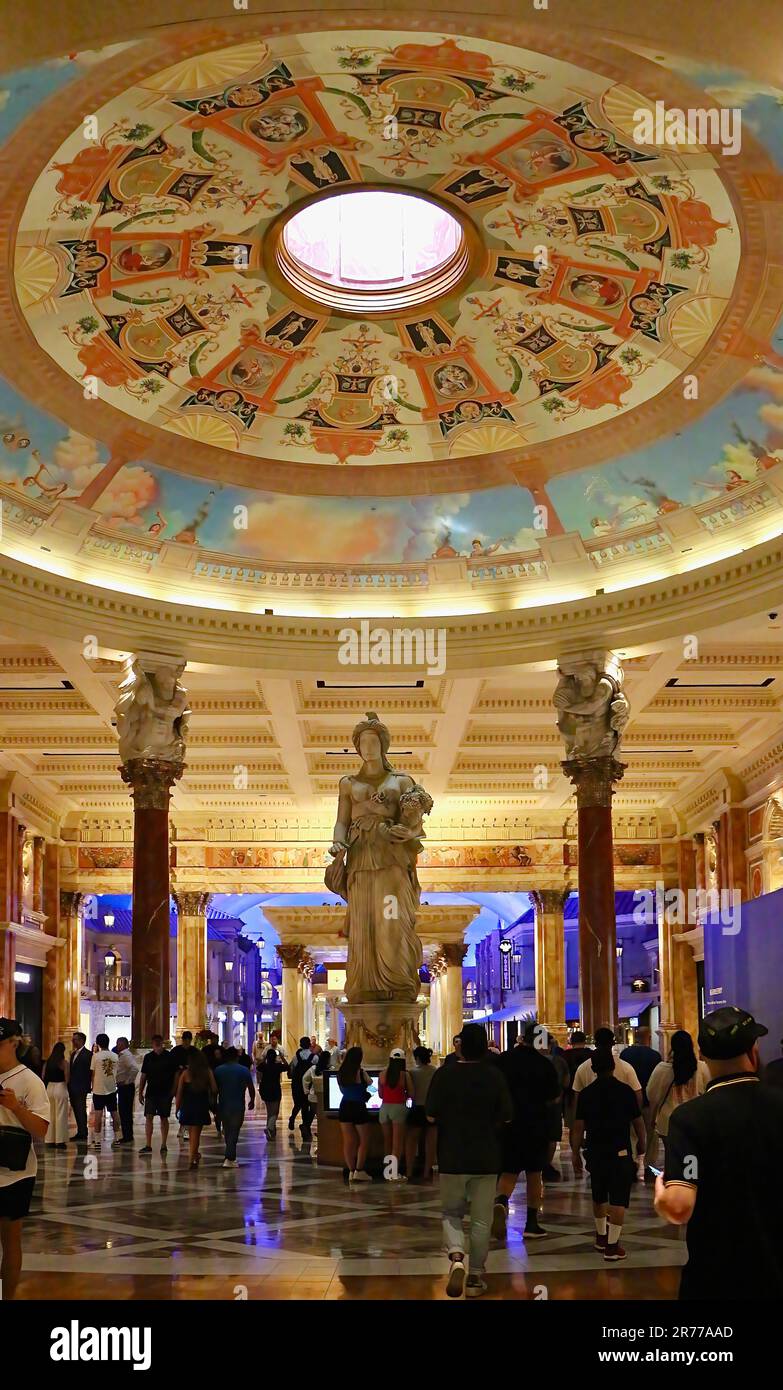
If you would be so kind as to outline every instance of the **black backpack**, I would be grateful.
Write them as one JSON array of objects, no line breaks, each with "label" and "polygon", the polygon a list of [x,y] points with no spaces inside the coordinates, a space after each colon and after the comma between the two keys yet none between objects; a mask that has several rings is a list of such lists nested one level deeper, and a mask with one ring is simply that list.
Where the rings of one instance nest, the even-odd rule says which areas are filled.
[{"label": "black backpack", "polygon": [[298,1051],[289,1069],[289,1076],[293,1084],[301,1088],[303,1083],[304,1076],[310,1069],[314,1063],[315,1059],[312,1053],[308,1054],[308,1058],[303,1059]]}]

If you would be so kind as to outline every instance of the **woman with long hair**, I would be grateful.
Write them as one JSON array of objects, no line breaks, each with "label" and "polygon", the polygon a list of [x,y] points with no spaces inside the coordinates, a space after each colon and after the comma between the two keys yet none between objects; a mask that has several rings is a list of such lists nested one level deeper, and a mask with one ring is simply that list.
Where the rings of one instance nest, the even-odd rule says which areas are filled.
[{"label": "woman with long hair", "polygon": [[45,1146],[60,1149],[66,1149],[68,1137],[69,1107],[68,1085],[69,1077],[69,1063],[65,1053],[65,1043],[56,1042],[45,1065],[43,1078],[50,1104],[50,1123]]},{"label": "woman with long hair", "polygon": [[213,1073],[202,1051],[192,1047],[187,1054],[187,1065],[178,1077],[175,1108],[179,1116],[181,1125],[189,1130],[189,1165],[192,1170],[198,1168],[201,1156],[199,1150],[201,1133],[204,1126],[210,1124],[211,1112],[216,1103],[217,1089]]},{"label": "woman with long hair", "polygon": [[432,1063],[432,1049],[419,1045],[412,1054],[416,1065],[408,1072],[413,1094],[413,1104],[407,1112],[407,1125],[405,1137],[406,1173],[409,1181],[412,1177],[422,1135],[424,1140],[422,1182],[431,1182],[437,1149],[437,1125],[428,1123],[426,1115],[426,1101],[430,1086],[437,1069]]},{"label": "woman with long hair", "polygon": [[[391,1051],[387,1067],[381,1074],[379,1080],[379,1093],[382,1103],[378,1118],[383,1129],[385,1162],[384,1167],[384,1177],[387,1181],[396,1182],[408,1181],[400,1172],[400,1163],[404,1152],[407,1121],[407,1098],[413,1098],[413,1088],[406,1067],[405,1053],[400,1047]],[[393,1159],[392,1164],[388,1163],[389,1158]]]},{"label": "woman with long hair", "polygon": [[338,1083],[342,1097],[338,1114],[341,1130],[344,1157],[349,1182],[372,1181],[365,1167],[369,1141],[369,1128],[370,1122],[366,1104],[372,1079],[362,1067],[363,1053],[359,1046],[348,1048],[337,1074]]},{"label": "woman with long hair", "polygon": [[[657,1147],[655,1136],[662,1138],[665,1149],[671,1115],[680,1104],[705,1092],[710,1076],[706,1063],[697,1059],[690,1034],[684,1030],[679,1030],[671,1035],[669,1057],[654,1068],[647,1085],[647,1096],[650,1109],[651,1149]],[[652,1161],[653,1153],[648,1154],[648,1163]]]}]

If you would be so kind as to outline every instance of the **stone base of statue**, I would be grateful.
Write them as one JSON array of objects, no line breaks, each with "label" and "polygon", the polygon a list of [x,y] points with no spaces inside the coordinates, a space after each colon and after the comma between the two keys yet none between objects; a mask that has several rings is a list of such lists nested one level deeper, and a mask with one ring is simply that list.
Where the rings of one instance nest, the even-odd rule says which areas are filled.
[{"label": "stone base of statue", "polygon": [[419,1022],[423,1006],[416,1002],[375,1001],[354,1004],[348,1003],[337,1005],[346,1023],[344,1047],[359,1046],[363,1051],[363,1065],[373,1068],[385,1065],[393,1048],[403,1048],[409,1060],[413,1049],[420,1044]]}]

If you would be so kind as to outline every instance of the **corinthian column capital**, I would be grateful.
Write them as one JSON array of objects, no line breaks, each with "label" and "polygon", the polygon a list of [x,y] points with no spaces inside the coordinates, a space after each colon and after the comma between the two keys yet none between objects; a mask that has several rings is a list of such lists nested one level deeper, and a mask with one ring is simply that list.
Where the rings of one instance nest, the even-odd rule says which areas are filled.
[{"label": "corinthian column capital", "polygon": [[614,790],[614,783],[622,779],[626,766],[611,757],[598,757],[593,759],[583,760],[572,759],[564,761],[561,765],[565,774],[576,788],[578,810],[593,807],[611,807]]},{"label": "corinthian column capital", "polygon": [[307,954],[304,947],[299,944],[287,944],[285,945],[276,945],[276,951],[284,968],[291,968],[298,969],[301,964],[304,963]]},{"label": "corinthian column capital", "polygon": [[177,909],[178,915],[190,917],[206,916],[211,900],[211,894],[198,891],[191,891],[175,890],[173,894]]},{"label": "corinthian column capital", "polygon": [[59,896],[59,904],[60,916],[64,918],[78,917],[80,910],[83,896],[80,892],[62,890]]},{"label": "corinthian column capital", "polygon": [[547,915],[558,913],[562,913],[565,903],[569,895],[568,890],[556,889],[536,889],[530,895],[533,901],[536,913]]},{"label": "corinthian column capital", "polygon": [[441,946],[442,955],[445,962],[446,966],[462,966],[465,957],[467,953],[468,947],[466,943],[446,943]]}]

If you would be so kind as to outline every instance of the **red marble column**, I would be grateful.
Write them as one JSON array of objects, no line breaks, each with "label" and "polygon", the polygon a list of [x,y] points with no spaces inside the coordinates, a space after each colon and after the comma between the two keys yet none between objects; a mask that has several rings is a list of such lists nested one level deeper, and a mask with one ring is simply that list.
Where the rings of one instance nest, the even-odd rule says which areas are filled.
[{"label": "red marble column", "polygon": [[745,852],[747,845],[747,811],[740,807],[728,807],[721,814],[718,824],[718,887],[726,893],[738,892],[740,901],[744,901],[748,898],[747,883],[747,863]]},{"label": "red marble column", "polygon": [[565,761],[561,767],[576,788],[578,821],[579,965],[579,989],[581,1024],[584,1031],[592,1035],[599,1026],[615,1026],[617,1020],[616,931],[612,819],[611,804],[614,783],[622,778],[625,767],[610,755],[591,759]]},{"label": "red marble column", "polygon": [[171,787],[182,774],[184,764],[154,759],[131,759],[121,767],[122,779],[132,787],[134,806],[134,854],[133,869],[131,1031],[134,1039],[147,1046],[156,1032],[167,1038],[170,1030],[170,952],[169,807]]}]

